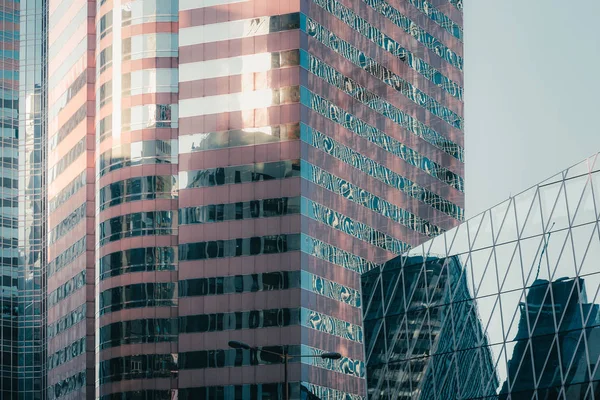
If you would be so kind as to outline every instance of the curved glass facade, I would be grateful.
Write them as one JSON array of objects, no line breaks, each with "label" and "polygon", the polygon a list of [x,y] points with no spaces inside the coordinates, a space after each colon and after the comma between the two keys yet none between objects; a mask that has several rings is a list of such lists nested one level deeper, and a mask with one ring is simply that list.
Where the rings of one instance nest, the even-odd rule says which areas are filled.
[{"label": "curved glass facade", "polygon": [[596,266],[600,251],[600,239],[598,235],[600,171],[597,155],[513,197],[451,230],[364,274],[362,280],[368,394],[371,399],[541,399],[586,399],[598,392],[597,367],[600,357],[600,275]]}]

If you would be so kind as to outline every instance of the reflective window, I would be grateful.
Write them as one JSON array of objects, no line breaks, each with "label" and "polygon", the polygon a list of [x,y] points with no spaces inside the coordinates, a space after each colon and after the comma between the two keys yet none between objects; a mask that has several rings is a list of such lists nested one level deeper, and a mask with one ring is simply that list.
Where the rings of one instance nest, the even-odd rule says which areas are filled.
[{"label": "reflective window", "polygon": [[173,176],[142,176],[112,183],[100,189],[98,199],[98,206],[100,211],[119,204],[141,200],[164,199],[176,199],[178,195],[177,177]]},{"label": "reflective window", "polygon": [[178,104],[145,104],[147,105],[136,106],[122,110],[122,121],[121,129],[124,131],[132,131],[149,128],[178,128]]},{"label": "reflective window", "polygon": [[96,130],[97,142],[100,143],[112,134],[112,115],[110,115],[106,117],[101,119],[98,123],[96,127]]},{"label": "reflective window", "polygon": [[256,145],[286,141],[291,140],[296,140],[300,138],[300,124],[286,124],[284,125],[277,125],[258,128],[248,128],[235,130],[179,136],[179,153],[191,153],[200,151],[236,147]]},{"label": "reflective window", "polygon": [[140,165],[153,164],[176,164],[178,160],[177,143],[177,139],[172,140],[152,140],[142,141],[124,144],[120,146],[115,146],[100,155],[99,160],[98,173],[100,177],[112,171],[127,167]]},{"label": "reflective window", "polygon": [[303,161],[302,160],[301,170],[303,178],[347,199],[395,221],[421,234],[432,237],[444,232],[444,230],[419,217],[414,214],[395,205],[361,188],[318,167]]},{"label": "reflective window", "polygon": [[97,98],[96,109],[98,110],[104,106],[108,101],[112,100],[113,90],[113,84],[112,79],[100,86],[96,92],[96,100]]},{"label": "reflective window", "polygon": [[464,210],[446,199],[428,190],[412,181],[369,158],[317,131],[313,130],[307,130],[303,132],[303,141],[304,141],[351,166],[360,170],[372,177],[428,205],[458,220],[464,219]]},{"label": "reflective window", "polygon": [[170,33],[147,33],[149,34],[137,35],[122,39],[122,60],[137,60],[146,58],[169,57],[178,57],[178,34]]},{"label": "reflective window", "polygon": [[99,233],[98,241],[101,246],[109,242],[116,241],[124,238],[144,236],[161,235],[171,235],[177,232],[173,228],[173,211],[157,211],[155,212],[148,212],[134,213],[115,217],[100,223],[98,227]]},{"label": "reflective window", "polygon": [[302,252],[315,257],[358,273],[362,273],[376,267],[378,264],[343,250],[317,239],[304,234],[301,237],[301,248]]},{"label": "reflective window", "polygon": [[57,304],[60,301],[66,298],[77,291],[85,285],[86,281],[86,270],[84,270],[79,273],[52,292],[48,295],[47,302],[47,307],[50,308]]},{"label": "reflective window", "polygon": [[49,212],[53,212],[62,205],[70,198],[82,188],[86,185],[86,177],[87,171],[84,170],[80,175],[75,178],[63,189],[55,196],[49,201]]},{"label": "reflective window", "polygon": [[104,15],[100,18],[97,27],[96,31],[98,36],[98,40],[102,39],[103,38],[108,34],[112,32],[113,18],[112,10],[110,10]]},{"label": "reflective window", "polygon": [[60,398],[68,394],[81,389],[86,386],[86,371],[84,370],[61,381],[60,381],[53,385],[49,386],[47,392],[48,400],[52,400]]},{"label": "reflective window", "polygon": [[70,345],[60,350],[53,354],[49,355],[47,361],[48,365],[48,369],[50,370],[75,358],[82,354],[86,352],[86,338],[84,337],[72,342]]},{"label": "reflective window", "polygon": [[320,223],[328,226],[375,246],[397,254],[401,254],[408,250],[411,246],[393,237],[375,229],[368,225],[352,219],[347,216],[313,201],[307,199],[302,197],[302,214]]},{"label": "reflective window", "polygon": [[122,26],[126,26],[151,22],[174,22],[178,21],[178,3],[171,0],[145,0],[143,1],[135,1],[128,3],[122,5]]},{"label": "reflective window", "polygon": [[100,385],[106,384],[112,382],[117,382],[125,380],[159,378],[168,378],[177,374],[177,356],[172,354],[148,354],[146,355],[139,355],[113,358],[108,360],[102,361],[97,364],[99,380]]},{"label": "reflective window", "polygon": [[193,171],[180,171],[179,176],[181,189],[192,188],[218,186],[228,184],[234,184],[295,177],[300,175],[300,165],[299,160],[284,161],[224,167]]},{"label": "reflective window", "polygon": [[[346,57],[353,55],[353,62],[406,97],[413,102],[424,108],[453,127],[460,130],[464,130],[464,122],[462,117],[410,83],[375,61],[363,54],[356,48],[349,45],[344,49],[348,52],[353,51],[354,54],[342,54]],[[391,105],[382,98],[350,78],[344,75],[318,58],[304,51],[301,51],[301,65],[312,73],[366,105],[387,116],[392,111],[402,117],[400,121],[407,121],[403,126],[410,131],[416,134],[412,125],[420,125],[419,121]],[[339,47],[337,52],[341,53]]]},{"label": "reflective window", "polygon": [[228,330],[255,329],[273,327],[282,327],[295,325],[299,324],[300,318],[300,309],[280,308],[282,309],[272,309],[247,311],[227,313],[220,313],[183,316],[179,318],[180,323],[179,327],[181,333],[219,332]]},{"label": "reflective window", "polygon": [[454,6],[460,11],[462,11],[463,7],[463,0],[448,0],[448,2],[452,4]]},{"label": "reflective window", "polygon": [[97,59],[96,65],[97,71],[97,75],[99,75],[103,72],[110,66],[112,65],[113,55],[113,49],[112,44],[104,49],[98,54]]},{"label": "reflective window", "polygon": [[86,320],[86,304],[83,304],[68,314],[57,321],[47,326],[47,335],[49,339],[74,326],[80,322]]},{"label": "reflective window", "polygon": [[289,234],[285,235],[273,235],[269,236],[245,238],[181,244],[179,246],[180,261],[199,260],[204,259],[245,256],[264,254],[273,254],[299,250],[300,246],[298,234]]},{"label": "reflective window", "polygon": [[99,296],[99,314],[102,315],[124,309],[138,308],[143,307],[172,307],[176,306],[176,295],[177,289],[175,283],[150,283],[134,284],[121,287],[117,287],[103,291]]},{"label": "reflective window", "polygon": [[56,165],[49,169],[48,174],[48,178],[50,184],[76,160],[86,151],[86,142],[88,138],[84,137],[69,150],[68,153],[59,160]]},{"label": "reflective window", "polygon": [[[284,385],[282,383],[264,383],[260,384],[196,387],[179,389],[179,400],[196,400],[200,399],[205,400],[228,400],[232,399],[241,400],[277,400],[285,397]],[[363,396],[338,391],[334,389],[310,384],[303,382],[302,385],[293,382],[288,384],[288,392],[291,399],[312,398],[309,396],[316,396],[320,399],[364,400]]]},{"label": "reflective window", "polygon": [[286,197],[280,198],[266,199],[224,204],[216,204],[179,209],[179,224],[196,224],[258,218],[273,217],[300,213],[300,197]]},{"label": "reflective window", "polygon": [[[86,86],[87,82],[87,69],[81,73],[63,94],[51,105],[48,120],[53,121],[58,115],[66,106],[75,95],[78,94],[81,89]],[[62,139],[58,135],[54,135],[49,141],[50,148],[53,150],[55,149],[58,142],[64,138],[64,133]]]},{"label": "reflective window", "polygon": [[257,274],[215,277],[184,280],[179,281],[179,297],[217,295],[233,293],[241,293],[265,291],[282,290],[300,287],[300,276],[298,271],[287,271],[283,272],[273,272]]},{"label": "reflective window", "polygon": [[363,332],[362,327],[331,316],[308,309],[302,307],[301,312],[301,324],[309,328],[359,343],[363,343]]},{"label": "reflective window", "polygon": [[114,393],[101,396],[99,400],[171,400],[179,398],[177,394],[181,391],[179,389],[165,390],[158,390],[150,389],[148,390],[139,390],[123,392]]},{"label": "reflective window", "polygon": [[141,344],[178,341],[178,323],[177,319],[139,319],[137,320],[121,321],[100,327],[99,332],[99,346],[100,350],[122,345],[135,344]]},{"label": "reflective window", "polygon": [[[181,370],[190,369],[223,368],[227,367],[272,364],[280,364],[284,362],[281,357],[260,350],[255,348],[249,350],[237,349],[225,349],[184,352],[179,353],[179,366]],[[264,346],[263,349],[282,354],[284,350],[282,346]],[[290,345],[287,350],[291,354],[300,354],[300,346],[296,345]],[[297,362],[296,358],[290,362]]]},{"label": "reflective window", "polygon": [[98,263],[100,280],[121,275],[126,273],[130,273],[148,271],[175,270],[177,265],[176,254],[176,249],[171,247],[148,247],[144,248],[138,248],[125,250],[108,254],[100,258]]},{"label": "reflective window", "polygon": [[48,243],[49,245],[53,244],[77,226],[83,220],[85,220],[86,216],[87,202],[81,205],[64,219],[53,229],[49,232],[48,237]]},{"label": "reflective window", "polygon": [[[322,296],[341,302],[345,303],[358,308],[362,306],[360,291],[345,286],[333,281],[328,280],[320,276],[312,274],[306,271],[301,271],[301,285],[302,289],[307,290]],[[180,292],[181,290],[181,282],[180,284]]]},{"label": "reflective window", "polygon": [[159,69],[147,69],[139,70],[123,74],[121,78],[121,86],[123,96],[132,96],[150,93],[177,93],[179,89],[178,69],[164,68]]},{"label": "reflective window", "polygon": [[47,269],[47,278],[51,277],[55,273],[61,270],[65,267],[69,265],[83,254],[85,253],[86,249],[86,235],[76,242],[71,246],[62,252],[48,264]]},{"label": "reflective window", "polygon": [[432,5],[429,1],[425,0],[409,0],[410,3],[417,8],[444,29],[458,39],[462,41],[463,39],[463,31],[461,26],[457,24],[453,21],[447,16]]},{"label": "reflective window", "polygon": [[416,23],[401,13],[397,9],[393,7],[385,0],[362,0],[367,4],[372,7],[395,24],[397,26],[401,28],[408,34],[414,38],[441,58],[458,69],[462,71],[463,67],[463,59],[447,47],[441,41],[434,37]]},{"label": "reflective window", "polygon": [[[458,99],[462,101],[463,97],[463,88],[451,80],[436,69],[401,46],[400,44],[389,37],[347,8],[336,2],[336,10],[333,14],[368,39],[384,50],[390,53],[408,66],[416,71],[439,87]],[[331,46],[340,39],[337,36],[319,24],[313,19],[306,17],[302,22],[302,29],[309,35],[324,43],[331,43]],[[319,3],[326,2],[329,0],[318,0]]]}]

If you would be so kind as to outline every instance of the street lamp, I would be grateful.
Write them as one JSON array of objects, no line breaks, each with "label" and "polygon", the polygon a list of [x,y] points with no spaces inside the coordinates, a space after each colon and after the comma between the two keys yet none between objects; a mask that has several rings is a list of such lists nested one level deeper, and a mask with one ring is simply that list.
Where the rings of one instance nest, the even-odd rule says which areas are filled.
[{"label": "street lamp", "polygon": [[255,349],[253,350],[259,351],[270,354],[280,357],[284,360],[284,380],[285,400],[289,400],[288,377],[288,363],[289,359],[294,358],[316,358],[336,360],[342,357],[340,353],[334,352],[328,352],[317,355],[291,355],[287,353],[287,346],[283,346],[285,352],[280,353],[251,346],[243,342],[237,341],[229,341],[229,347],[235,349],[250,350]]}]

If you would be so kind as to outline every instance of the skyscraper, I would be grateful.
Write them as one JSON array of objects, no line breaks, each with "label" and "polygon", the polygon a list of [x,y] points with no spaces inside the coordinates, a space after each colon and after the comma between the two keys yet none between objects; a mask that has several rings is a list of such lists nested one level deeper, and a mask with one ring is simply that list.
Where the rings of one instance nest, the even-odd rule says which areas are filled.
[{"label": "skyscraper", "polygon": [[[105,0],[99,1],[47,0],[48,18],[48,208],[47,251],[48,395],[54,397],[117,399],[277,398],[284,392],[282,360],[259,350],[263,348],[305,355],[337,350],[344,357],[337,361],[312,358],[294,359],[289,366],[292,398],[312,393],[320,398],[362,399],[366,393],[359,274],[458,224],[464,215],[462,15],[459,2],[411,0]],[[243,341],[256,348],[249,351],[228,348],[228,340]]]},{"label": "skyscraper", "polygon": [[365,351],[369,399],[436,400],[500,399],[504,400],[547,399],[583,400],[597,397],[600,355],[599,314],[600,277],[597,266],[600,249],[598,226],[600,219],[600,166],[597,154],[459,225],[455,228],[364,274],[362,280],[364,301]]}]

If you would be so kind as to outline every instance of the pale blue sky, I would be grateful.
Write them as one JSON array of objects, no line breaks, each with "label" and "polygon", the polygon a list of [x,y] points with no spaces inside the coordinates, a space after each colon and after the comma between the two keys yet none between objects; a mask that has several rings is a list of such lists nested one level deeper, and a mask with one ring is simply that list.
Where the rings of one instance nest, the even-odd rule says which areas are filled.
[{"label": "pale blue sky", "polygon": [[600,0],[464,0],[465,59],[466,177],[467,217],[480,212],[575,163],[600,150],[600,129],[598,125],[600,114],[600,30],[597,25],[600,12]]}]

